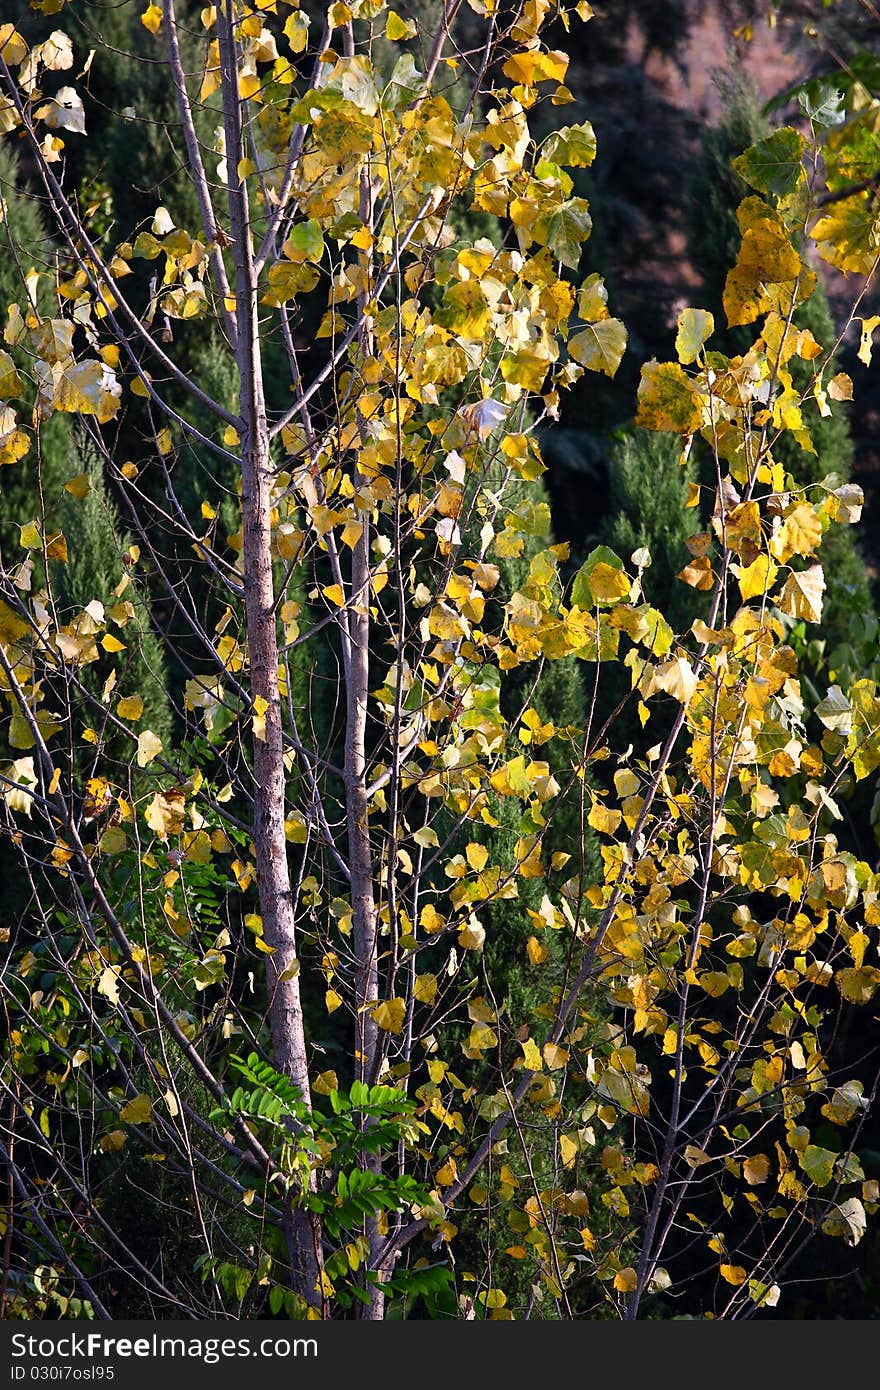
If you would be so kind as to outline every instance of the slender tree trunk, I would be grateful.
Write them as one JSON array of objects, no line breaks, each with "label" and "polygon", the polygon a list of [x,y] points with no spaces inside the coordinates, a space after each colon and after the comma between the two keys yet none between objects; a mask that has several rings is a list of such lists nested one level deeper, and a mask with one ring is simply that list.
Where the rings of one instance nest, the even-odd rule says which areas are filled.
[{"label": "slender tree trunk", "polygon": [[[348,676],[345,763],[346,804],[351,890],[353,940],[356,958],[355,1063],[358,1078],[368,1084],[376,1080],[379,1046],[379,1029],[367,1006],[378,997],[378,938],[372,850],[370,844],[367,787],[366,724],[369,677],[369,526],[365,517],[363,533],[354,550],[352,560],[352,606],[349,613],[350,655]],[[378,1274],[378,1255],[384,1241],[374,1216],[365,1222],[370,1248],[369,1269]],[[384,1319],[384,1293],[373,1286],[369,1288],[370,1304],[361,1315],[368,1320]],[[364,1155],[365,1166],[376,1173],[381,1172],[381,1155]]]},{"label": "slender tree trunk", "polygon": [[376,1002],[378,989],[378,968],[376,944],[376,908],[368,818],[366,740],[366,724],[369,678],[369,524],[365,519],[363,533],[354,550],[352,558],[352,606],[349,613],[350,657],[348,681],[345,762],[346,808],[351,888],[353,938],[356,957],[356,1073],[362,1081],[370,1083],[378,1040],[378,1028],[369,1011],[363,1007],[369,1001]]},{"label": "slender tree trunk", "polygon": [[[254,265],[246,184],[238,182],[236,167],[244,152],[237,81],[231,0],[227,0],[218,23],[222,70],[230,213],[234,260],[237,332],[236,353],[240,382],[244,587],[251,695],[255,703],[254,766],[254,839],[257,883],[264,938],[273,951],[267,959],[268,1006],[275,1065],[289,1076],[310,1105],[308,1060],[296,960],[296,935],[285,831],[285,776],[274,587],[271,552],[271,496],[272,474],[258,323],[258,279]],[[317,1218],[292,1202],[286,1208],[285,1227],[294,1290],[312,1306],[323,1308],[321,1232]]]},{"label": "slender tree trunk", "polygon": [[[370,842],[366,745],[369,680],[370,606],[370,519],[364,515],[362,533],[352,553],[351,603],[348,616],[349,649],[345,759],[346,806],[351,890],[353,938],[356,960],[355,1060],[357,1076],[368,1085],[376,1081],[380,1062],[380,1033],[368,1005],[378,1000],[378,927],[373,858]],[[384,1242],[375,1217],[367,1218],[366,1231],[370,1247],[369,1269],[379,1275],[378,1254]],[[372,203],[368,163],[361,174],[360,214],[366,226],[372,226]],[[368,293],[359,297],[361,349],[366,353],[373,351],[368,316]],[[362,1316],[369,1320],[383,1320],[385,1293],[371,1285],[369,1309],[365,1307]],[[365,1166],[377,1173],[381,1172],[382,1155],[364,1155]],[[366,481],[355,467],[354,488]]]}]

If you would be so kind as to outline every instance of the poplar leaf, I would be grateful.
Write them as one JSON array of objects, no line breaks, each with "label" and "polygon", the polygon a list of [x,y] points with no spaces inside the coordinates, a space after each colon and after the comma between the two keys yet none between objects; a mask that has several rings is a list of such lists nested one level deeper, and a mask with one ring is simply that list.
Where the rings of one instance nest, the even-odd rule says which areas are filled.
[{"label": "poplar leaf", "polygon": [[880,323],[880,316],[873,316],[862,320],[860,342],[857,356],[867,367],[872,363],[873,333]]},{"label": "poplar leaf", "polygon": [[746,600],[766,594],[775,580],[778,571],[777,567],[767,555],[761,554],[751,565],[739,568],[738,580],[742,597]]},{"label": "poplar leaf", "polygon": [[685,657],[678,657],[659,667],[654,677],[657,688],[671,695],[683,705],[689,704],[700,680]]},{"label": "poplar leaf", "polygon": [[675,347],[679,362],[683,365],[689,365],[695,362],[704,344],[714,331],[714,318],[711,312],[699,309],[687,308],[678,317]]},{"label": "poplar leaf", "polygon": [[760,1185],[766,1181],[770,1172],[770,1161],[766,1154],[761,1153],[745,1158],[743,1165],[743,1175],[747,1184],[751,1186]]},{"label": "poplar leaf", "polygon": [[163,750],[162,740],[150,730],[145,730],[138,736],[136,757],[138,766],[143,768],[149,765]]},{"label": "poplar leaf", "polygon": [[788,615],[814,623],[821,622],[825,580],[821,565],[814,565],[803,571],[790,574],[777,601],[779,609]]},{"label": "poplar leaf", "polygon": [[615,318],[606,318],[589,325],[569,341],[569,352],[574,360],[589,370],[601,372],[610,378],[614,377],[622,359],[627,343],[626,329],[622,322]]},{"label": "poplar leaf", "polygon": [[150,32],[155,35],[161,26],[163,17],[161,8],[152,2],[141,16],[140,19],[141,24]]},{"label": "poplar leaf", "polygon": [[753,145],[733,161],[733,167],[743,180],[762,193],[784,198],[792,194],[802,178],[802,158],[807,145],[804,137],[792,127],[782,127],[764,139]]},{"label": "poplar leaf", "polygon": [[400,997],[395,997],[389,1000],[381,1002],[370,1010],[371,1016],[381,1030],[392,1033],[398,1033],[402,1030],[406,1015],[406,1001]]},{"label": "poplar leaf", "polygon": [[150,1097],[144,1093],[140,1093],[120,1109],[120,1119],[127,1123],[140,1125],[149,1122],[152,1117],[152,1103]]},{"label": "poplar leaf", "polygon": [[656,431],[667,431],[683,435],[694,433],[702,424],[703,412],[701,398],[689,378],[677,363],[661,363],[653,360],[643,366],[638,391],[638,408],[636,423],[645,428]]}]

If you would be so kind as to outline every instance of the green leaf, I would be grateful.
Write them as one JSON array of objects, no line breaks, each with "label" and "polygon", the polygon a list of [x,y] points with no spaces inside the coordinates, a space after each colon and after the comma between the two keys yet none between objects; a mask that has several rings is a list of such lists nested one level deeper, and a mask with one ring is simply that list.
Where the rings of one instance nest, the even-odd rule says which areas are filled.
[{"label": "green leaf", "polygon": [[561,128],[552,134],[544,145],[543,154],[545,158],[558,164],[570,167],[588,167],[592,165],[597,151],[596,137],[592,126],[588,121],[580,125]]},{"label": "green leaf", "polygon": [[395,110],[409,106],[424,91],[425,83],[424,75],[416,65],[413,56],[408,52],[398,58],[383,96],[382,104],[386,109]]},{"label": "green leaf", "polygon": [[799,1164],[807,1175],[817,1186],[822,1187],[826,1185],[832,1180],[834,1164],[838,1156],[833,1151],[811,1144],[799,1156]]},{"label": "green leaf", "polygon": [[309,219],[296,225],[292,230],[282,249],[285,256],[293,262],[309,261],[319,263],[324,253],[324,240],[320,225],[315,219]]},{"label": "green leaf", "polygon": [[559,210],[551,215],[547,221],[544,237],[545,244],[566,267],[576,270],[579,264],[583,245],[589,237],[592,226],[592,222],[586,201],[579,198],[574,198],[563,203]]},{"label": "green leaf", "polygon": [[779,197],[787,197],[794,192],[802,176],[802,157],[807,144],[804,137],[792,127],[782,127],[763,140],[752,146],[733,161],[733,168],[747,184],[763,193]]}]

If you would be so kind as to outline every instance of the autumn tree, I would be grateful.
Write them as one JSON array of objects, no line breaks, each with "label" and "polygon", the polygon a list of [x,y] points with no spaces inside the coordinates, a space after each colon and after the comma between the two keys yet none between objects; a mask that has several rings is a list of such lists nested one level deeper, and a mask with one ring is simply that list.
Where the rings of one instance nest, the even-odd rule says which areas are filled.
[{"label": "autumn tree", "polygon": [[[568,57],[543,36],[575,34],[591,7],[530,0],[495,14],[478,0],[438,5],[431,33],[377,0],[335,3],[319,15],[289,4],[146,5],[139,22],[175,96],[162,125],[192,186],[196,215],[167,206],[96,205],[81,197],[67,149],[91,138],[86,61],[46,0],[40,34],[0,26],[0,127],[24,150],[57,255],[26,271],[5,315],[2,462],[39,485],[42,435],[58,416],[76,419],[94,457],[65,484],[77,521],[23,517],[16,556],[2,559],[0,686],[13,755],[2,770],[4,833],[30,889],[29,913],[11,930],[3,999],[12,1023],[2,1077],[9,1192],[4,1298],[14,1311],[113,1313],[113,1289],[125,1278],[155,1313],[312,1316],[570,1317],[589,1308],[633,1319],[666,1293],[726,1318],[777,1305],[801,1242],[819,1233],[857,1243],[878,1200],[856,1151],[878,1080],[870,1064],[842,1073],[827,1052],[838,1010],[868,1003],[877,990],[878,875],[837,844],[840,779],[869,777],[880,763],[880,699],[868,678],[805,708],[785,619],[819,623],[826,583],[816,552],[829,525],[858,520],[860,491],[837,477],[797,479],[779,460],[787,433],[804,449],[817,414],[853,386],[794,312],[814,291],[809,245],[841,272],[875,273],[876,211],[857,174],[876,112],[859,104],[829,140],[819,112],[756,143],[736,163],[747,188],[722,310],[750,339],[733,354],[714,349],[708,309],[681,312],[674,361],[642,364],[637,419],[686,464],[698,438],[713,458],[711,485],[688,479],[685,506],[710,518],[680,580],[705,596],[705,614],[679,632],[653,598],[646,556],[600,544],[577,568],[552,536],[538,435],[582,373],[613,379],[627,342],[599,275],[574,284],[591,216],[571,177],[596,154],[590,123],[558,123],[538,141],[536,108],[565,106]],[[118,1193],[145,1190],[148,1165],[192,1215],[191,1264],[166,1265],[140,1244]],[[119,568],[92,576],[74,556],[96,502],[111,520]],[[156,640],[181,689],[165,725],[147,698]],[[105,118],[152,142],[151,115],[135,103]],[[630,686],[607,715],[597,696],[611,664]],[[621,702],[634,710],[639,740],[618,746]],[[695,1239],[715,1277],[693,1291]],[[474,235],[474,211],[498,220],[501,236]],[[560,697],[580,669],[584,701]],[[527,988],[511,989],[512,952]]]}]

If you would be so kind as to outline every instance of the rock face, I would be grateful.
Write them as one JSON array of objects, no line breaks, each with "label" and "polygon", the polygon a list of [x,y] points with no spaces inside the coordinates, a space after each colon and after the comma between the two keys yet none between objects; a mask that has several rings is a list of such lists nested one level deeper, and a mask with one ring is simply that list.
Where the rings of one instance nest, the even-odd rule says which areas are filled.
[{"label": "rock face", "polygon": [[809,55],[797,41],[799,36],[793,24],[770,26],[764,18],[753,21],[735,17],[734,7],[715,0],[689,0],[683,7],[687,20],[687,34],[675,58],[663,54],[655,47],[646,51],[644,36],[639,34],[637,23],[632,25],[629,39],[633,61],[642,61],[646,75],[666,101],[698,118],[701,123],[714,123],[720,114],[721,102],[716,73],[729,73],[738,66],[765,100],[796,80],[803,71]]}]

